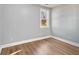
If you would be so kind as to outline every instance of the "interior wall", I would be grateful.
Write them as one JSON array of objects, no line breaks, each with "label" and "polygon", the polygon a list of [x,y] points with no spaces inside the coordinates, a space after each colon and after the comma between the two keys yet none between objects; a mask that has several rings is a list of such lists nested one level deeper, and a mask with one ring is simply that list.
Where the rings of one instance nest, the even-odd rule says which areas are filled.
[{"label": "interior wall", "polygon": [[22,5],[18,4],[20,5],[16,4],[12,5],[12,4],[7,5],[7,4],[3,6],[4,10],[4,16],[3,14],[4,18],[3,24],[4,22],[3,26],[4,26],[3,30],[4,28],[3,32],[4,30],[3,34],[4,33],[3,37],[2,44],[4,44],[20,41],[27,40],[28,39],[41,37],[50,35],[50,25],[49,28],[40,28],[40,8],[45,8],[47,7],[43,7],[38,5],[30,5],[32,4],[28,5],[30,4],[25,5],[21,4]]},{"label": "interior wall", "polygon": [[65,5],[58,7],[57,7],[53,9],[52,10],[52,35],[55,36],[69,40],[74,42],[79,43],[79,5],[73,5],[75,4],[71,5],[73,4],[69,5]]},{"label": "interior wall", "polygon": [[2,42],[2,5],[0,5],[0,45]]},{"label": "interior wall", "polygon": [[[14,42],[26,40],[28,39],[40,37],[47,36],[51,34],[55,36],[56,36],[69,40],[79,43],[79,30],[78,32],[79,28],[79,23],[78,25],[79,19],[78,21],[79,17],[79,5],[64,5],[60,7],[57,7],[51,10],[50,14],[52,15],[50,15],[49,26],[50,24],[49,28],[42,28],[41,30],[40,26],[40,22],[39,24],[40,20],[39,21],[40,17],[40,9],[41,7],[43,8],[47,8],[45,7],[44,7],[38,5],[14,5],[10,4],[12,5],[8,4],[10,5],[2,5],[2,8],[0,4],[0,20],[3,25],[0,25],[0,39],[2,38],[2,40],[0,40],[0,45],[1,44],[5,44]],[[2,17],[1,18],[1,13],[2,13]],[[1,19],[3,19],[3,23],[2,21]],[[2,10],[3,12],[1,12]],[[4,29],[1,29],[2,28]]]}]

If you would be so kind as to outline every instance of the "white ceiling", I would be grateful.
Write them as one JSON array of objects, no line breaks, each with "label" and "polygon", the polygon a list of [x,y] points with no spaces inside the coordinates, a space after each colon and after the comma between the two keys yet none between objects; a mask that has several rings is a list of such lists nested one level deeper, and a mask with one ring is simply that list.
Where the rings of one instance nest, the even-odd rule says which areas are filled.
[{"label": "white ceiling", "polygon": [[59,4],[39,4],[46,7],[53,8],[61,5]]}]

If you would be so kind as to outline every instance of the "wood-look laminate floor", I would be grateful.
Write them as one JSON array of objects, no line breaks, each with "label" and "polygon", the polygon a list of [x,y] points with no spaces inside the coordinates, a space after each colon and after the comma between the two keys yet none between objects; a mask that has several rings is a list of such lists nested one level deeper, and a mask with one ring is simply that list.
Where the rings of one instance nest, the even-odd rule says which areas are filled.
[{"label": "wood-look laminate floor", "polygon": [[35,41],[28,43],[23,44],[10,47],[9,47],[2,49],[1,55],[9,55],[14,53],[16,55],[79,55],[79,47],[76,47],[61,41],[57,40],[53,38],[48,38],[46,39]]}]

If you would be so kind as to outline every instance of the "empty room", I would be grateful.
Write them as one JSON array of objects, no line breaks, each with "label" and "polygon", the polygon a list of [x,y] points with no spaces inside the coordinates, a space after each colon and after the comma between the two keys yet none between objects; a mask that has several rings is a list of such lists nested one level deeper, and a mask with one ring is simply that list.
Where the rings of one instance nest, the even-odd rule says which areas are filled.
[{"label": "empty room", "polygon": [[79,55],[79,22],[78,24],[79,20],[79,4],[0,4],[0,55]]}]

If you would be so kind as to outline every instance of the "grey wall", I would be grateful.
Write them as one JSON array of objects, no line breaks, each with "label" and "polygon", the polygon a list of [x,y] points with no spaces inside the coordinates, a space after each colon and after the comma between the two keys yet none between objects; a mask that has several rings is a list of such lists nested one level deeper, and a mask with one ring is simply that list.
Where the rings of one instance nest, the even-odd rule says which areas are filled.
[{"label": "grey wall", "polygon": [[0,45],[2,42],[2,5],[0,5]]},{"label": "grey wall", "polygon": [[39,21],[40,17],[40,9],[41,7],[44,8],[46,7],[44,7],[37,5],[3,5],[1,6],[0,4],[0,33],[1,31],[0,36],[0,44],[5,44],[14,42],[21,41],[33,38],[41,37],[46,36],[51,34],[55,36],[56,36],[69,40],[79,43],[79,30],[78,32],[79,28],[79,19],[78,21],[79,17],[79,5],[63,5],[63,6],[52,9],[50,13],[51,15],[49,16],[53,17],[48,21],[52,23],[49,23],[49,24],[51,27],[43,29],[40,28],[40,22],[39,24],[40,20]]},{"label": "grey wall", "polygon": [[61,38],[67,39],[68,40],[73,41],[77,43],[79,43],[79,5],[63,5],[63,6],[52,9],[52,35],[57,36]]},{"label": "grey wall", "polygon": [[[50,27],[48,28],[41,29],[40,26],[40,10],[41,6],[37,5],[3,5],[4,12],[3,17],[4,18],[3,23],[3,37],[2,44],[10,43],[20,41],[27,40],[28,39],[41,37],[50,35]],[[44,8],[43,6],[42,8]]]}]

